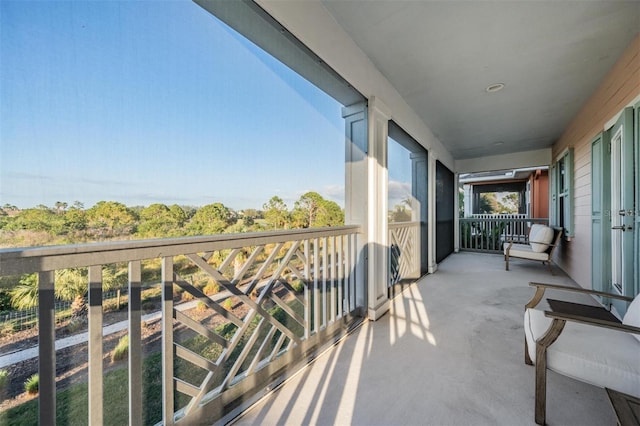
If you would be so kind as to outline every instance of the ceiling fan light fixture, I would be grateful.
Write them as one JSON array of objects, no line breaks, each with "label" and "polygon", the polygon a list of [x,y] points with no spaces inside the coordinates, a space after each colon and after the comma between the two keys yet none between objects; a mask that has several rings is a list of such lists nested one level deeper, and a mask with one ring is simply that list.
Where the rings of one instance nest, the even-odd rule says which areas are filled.
[{"label": "ceiling fan light fixture", "polygon": [[501,83],[495,83],[486,87],[485,91],[488,93],[493,93],[497,92],[501,90],[505,87],[505,84]]}]

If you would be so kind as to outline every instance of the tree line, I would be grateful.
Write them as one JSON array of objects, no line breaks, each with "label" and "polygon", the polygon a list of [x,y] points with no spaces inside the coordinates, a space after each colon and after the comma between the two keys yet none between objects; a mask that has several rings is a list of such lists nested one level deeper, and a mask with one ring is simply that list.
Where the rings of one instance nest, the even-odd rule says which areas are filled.
[{"label": "tree line", "polygon": [[[117,201],[101,201],[86,210],[80,201],[70,205],[64,202],[56,202],[53,207],[42,205],[26,209],[7,204],[0,208],[0,247],[37,246],[52,244],[70,244],[94,241],[158,238],[305,228],[339,226],[344,224],[344,213],[337,203],[325,199],[317,192],[307,192],[298,199],[291,210],[280,197],[275,196],[263,205],[263,210],[251,209],[236,211],[219,202],[198,207],[171,205],[156,203],[146,206],[129,207]],[[38,286],[36,274],[27,274],[20,277],[0,277],[0,311],[14,309],[26,309],[37,305]],[[74,318],[84,318],[86,312],[87,268],[71,268],[56,271],[56,298],[60,300],[73,300],[72,310]],[[103,290],[119,289],[127,284],[127,269],[121,265],[108,265],[103,268]],[[244,255],[237,255],[236,260],[242,262]]]},{"label": "tree line", "polygon": [[[39,205],[33,208],[21,209],[7,203],[0,208],[0,246],[23,246],[57,244],[68,244],[116,239],[158,238],[244,232],[337,226],[344,225],[344,212],[337,203],[325,199],[316,192],[307,192],[299,198],[291,210],[280,197],[274,196],[263,206],[262,210],[248,209],[237,211],[219,202],[196,207],[156,203],[146,206],[130,207],[115,201],[101,201],[87,209],[78,201],[70,205],[65,202],[56,202],[54,206]],[[26,236],[24,231],[39,234],[40,238]]]}]

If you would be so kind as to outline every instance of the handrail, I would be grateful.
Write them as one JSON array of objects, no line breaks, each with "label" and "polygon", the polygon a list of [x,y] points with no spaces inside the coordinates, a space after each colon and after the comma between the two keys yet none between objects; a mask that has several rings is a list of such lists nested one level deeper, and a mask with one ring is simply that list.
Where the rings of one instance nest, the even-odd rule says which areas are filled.
[{"label": "handrail", "polygon": [[355,225],[347,226],[260,232],[172,238],[126,241],[118,241],[56,246],[0,249],[0,276],[30,273],[77,267],[89,266],[97,264],[114,263],[183,254],[185,251],[194,252],[215,249],[231,249],[250,246],[285,242],[294,239],[309,239],[341,235],[347,233],[361,233],[360,227]]}]

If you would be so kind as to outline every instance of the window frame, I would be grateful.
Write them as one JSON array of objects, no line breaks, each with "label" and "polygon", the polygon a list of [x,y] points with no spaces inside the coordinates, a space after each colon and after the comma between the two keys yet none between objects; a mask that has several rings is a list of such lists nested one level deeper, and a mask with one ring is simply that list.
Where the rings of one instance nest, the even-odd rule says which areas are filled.
[{"label": "window frame", "polygon": [[574,208],[574,149],[571,147],[564,149],[556,158],[551,167],[551,199],[550,224],[563,228],[565,239],[569,240],[573,239],[575,235],[574,218],[575,213]]}]

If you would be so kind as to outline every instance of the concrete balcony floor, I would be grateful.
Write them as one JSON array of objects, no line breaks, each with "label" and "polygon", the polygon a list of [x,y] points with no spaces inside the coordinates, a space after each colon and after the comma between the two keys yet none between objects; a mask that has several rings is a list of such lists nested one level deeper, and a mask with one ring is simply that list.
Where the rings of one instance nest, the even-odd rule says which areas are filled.
[{"label": "concrete balcony floor", "polygon": [[[534,367],[524,365],[523,307],[533,293],[528,281],[576,285],[554,265],[555,277],[539,263],[513,260],[510,271],[505,271],[503,256],[460,252],[450,256],[440,264],[438,272],[422,279],[394,299],[390,312],[376,322],[367,322],[259,402],[237,419],[237,424],[404,425],[534,425]],[[604,390],[549,371],[547,393],[547,422],[551,425],[614,425],[615,419]],[[547,292],[547,296],[557,297],[557,293]]]}]

